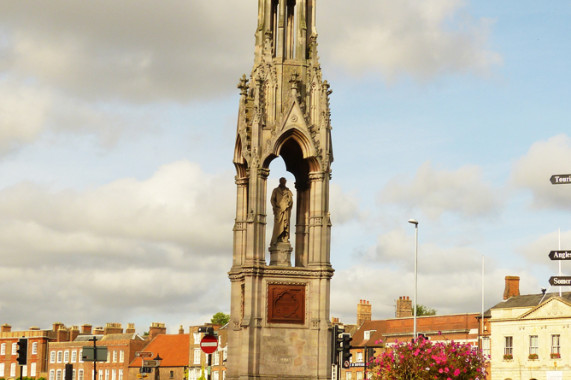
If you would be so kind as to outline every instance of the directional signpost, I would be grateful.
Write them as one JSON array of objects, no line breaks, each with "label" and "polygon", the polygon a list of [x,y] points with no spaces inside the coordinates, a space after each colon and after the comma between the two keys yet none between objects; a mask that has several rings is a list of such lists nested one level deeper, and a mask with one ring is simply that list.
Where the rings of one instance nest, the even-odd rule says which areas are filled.
[{"label": "directional signpost", "polygon": [[571,286],[571,276],[552,276],[549,281],[550,285],[555,286]]},{"label": "directional signpost", "polygon": [[550,260],[571,260],[571,251],[567,250],[556,250],[554,251],[550,251],[549,256]]},{"label": "directional signpost", "polygon": [[555,185],[560,184],[571,184],[571,174],[562,174],[558,175],[552,175],[550,179],[551,183]]}]

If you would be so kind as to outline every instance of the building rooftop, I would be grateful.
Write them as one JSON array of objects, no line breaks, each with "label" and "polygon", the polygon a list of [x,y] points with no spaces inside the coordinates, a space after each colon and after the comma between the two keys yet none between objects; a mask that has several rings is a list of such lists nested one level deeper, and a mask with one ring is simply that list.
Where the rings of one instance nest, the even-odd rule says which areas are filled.
[{"label": "building rooftop", "polygon": [[[189,366],[189,358],[190,334],[162,334],[155,337],[143,350],[147,352],[152,352],[154,358],[158,355],[162,358],[160,367],[172,367]],[[140,367],[142,364],[142,358],[136,358],[130,363],[130,367]]]}]

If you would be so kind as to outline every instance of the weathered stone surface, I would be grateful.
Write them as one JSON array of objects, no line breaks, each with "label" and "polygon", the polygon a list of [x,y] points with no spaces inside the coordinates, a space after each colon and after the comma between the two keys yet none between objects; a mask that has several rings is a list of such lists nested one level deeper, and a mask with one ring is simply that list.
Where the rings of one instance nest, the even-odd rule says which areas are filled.
[{"label": "weathered stone surface", "polygon": [[[315,0],[259,0],[259,7],[254,66],[249,78],[244,75],[239,82],[240,98],[235,149],[233,162],[236,168],[237,202],[234,232],[233,265],[229,274],[232,290],[227,369],[227,379],[331,379],[329,306],[330,282],[333,272],[330,262],[330,244],[329,183],[333,158],[331,142],[331,126],[329,105],[330,85],[323,80],[317,54],[315,19]],[[265,241],[267,221],[273,221],[266,209],[268,192],[267,185],[270,163],[279,156],[295,178],[295,201],[296,219],[289,231],[291,237],[270,244]]]}]

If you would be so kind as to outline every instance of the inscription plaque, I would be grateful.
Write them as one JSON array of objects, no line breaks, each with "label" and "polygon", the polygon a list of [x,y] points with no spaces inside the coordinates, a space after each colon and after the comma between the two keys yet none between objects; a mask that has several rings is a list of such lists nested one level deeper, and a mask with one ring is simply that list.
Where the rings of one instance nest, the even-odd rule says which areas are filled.
[{"label": "inscription plaque", "polygon": [[270,284],[268,287],[268,323],[280,323],[305,324],[305,285],[296,285]]}]

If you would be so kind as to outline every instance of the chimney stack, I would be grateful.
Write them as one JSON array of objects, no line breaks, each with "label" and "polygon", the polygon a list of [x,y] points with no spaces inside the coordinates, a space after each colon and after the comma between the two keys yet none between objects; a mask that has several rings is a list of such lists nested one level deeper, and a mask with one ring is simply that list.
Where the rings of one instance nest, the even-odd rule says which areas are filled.
[{"label": "chimney stack", "polygon": [[11,325],[5,323],[5,324],[2,325],[0,329],[0,332],[4,333],[8,333],[11,332],[11,327],[12,329]]},{"label": "chimney stack", "polygon": [[128,326],[125,332],[129,334],[134,334],[136,332],[135,325],[134,323],[128,323]]},{"label": "chimney stack", "polygon": [[91,335],[92,331],[92,325],[88,324],[83,324],[81,327],[81,334],[84,335]]},{"label": "chimney stack", "polygon": [[104,331],[104,335],[115,334],[121,334],[123,333],[123,329],[121,323],[106,323],[106,325]]},{"label": "chimney stack", "polygon": [[503,299],[506,300],[512,297],[519,296],[520,294],[519,287],[520,277],[518,276],[506,276],[505,279],[505,288],[503,296]]},{"label": "chimney stack", "polygon": [[359,304],[357,306],[357,326],[361,326],[364,322],[369,321],[371,321],[372,316],[372,312],[371,310],[372,308],[368,300],[360,300]]},{"label": "chimney stack", "polygon": [[153,339],[158,335],[162,334],[166,334],[166,328],[164,323],[153,322],[150,327],[149,330],[149,340]]},{"label": "chimney stack", "polygon": [[412,317],[413,313],[412,302],[408,296],[401,296],[397,301],[396,306],[396,310],[395,317],[398,318],[403,318]]}]

